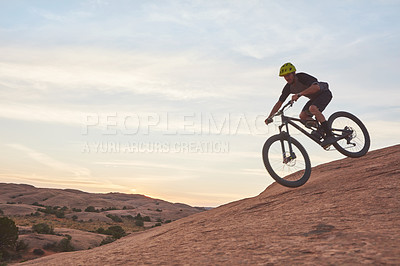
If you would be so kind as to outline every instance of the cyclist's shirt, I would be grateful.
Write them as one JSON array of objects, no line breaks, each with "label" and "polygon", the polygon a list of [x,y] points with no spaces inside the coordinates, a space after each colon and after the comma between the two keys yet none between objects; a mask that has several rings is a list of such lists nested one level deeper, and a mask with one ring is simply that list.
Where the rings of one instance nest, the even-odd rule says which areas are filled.
[{"label": "cyclist's shirt", "polygon": [[[291,84],[287,83],[284,88],[283,87],[282,93],[279,99],[280,102],[284,102],[290,94],[294,94],[299,93],[305,90],[314,84],[319,84],[322,90],[321,81],[321,83],[314,77],[308,74],[304,73],[296,73],[295,75],[295,79],[294,84]],[[321,92],[322,91],[320,91],[316,93],[311,95],[307,95],[308,98],[313,99],[318,96]],[[326,82],[324,85],[328,85]]]}]

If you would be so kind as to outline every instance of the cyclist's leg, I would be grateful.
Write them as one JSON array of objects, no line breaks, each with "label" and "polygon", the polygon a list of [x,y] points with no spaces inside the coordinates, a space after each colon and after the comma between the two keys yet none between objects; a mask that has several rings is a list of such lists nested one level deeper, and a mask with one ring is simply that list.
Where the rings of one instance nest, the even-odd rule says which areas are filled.
[{"label": "cyclist's leg", "polygon": [[[311,102],[308,108],[309,112],[313,115],[315,115],[316,119],[322,124],[323,123],[327,121],[322,113],[330,102],[332,98],[332,94],[329,90],[325,90],[316,98]],[[305,108],[308,105],[306,104]]]},{"label": "cyclist's leg", "polygon": [[322,113],[330,102],[332,98],[332,93],[328,90],[326,90],[321,93],[313,102],[310,106],[309,111],[315,115],[317,120],[320,122],[321,126],[324,131],[326,136],[325,136],[324,140],[321,144],[323,147],[328,146],[336,141],[329,126],[327,121]]},{"label": "cyclist's leg", "polygon": [[302,123],[306,125],[306,127],[311,120],[310,126],[315,126],[312,122],[316,123],[315,122],[312,118],[314,116],[309,109],[311,105],[312,107],[313,100],[309,100],[305,105],[302,110],[302,111],[299,116],[302,121]]}]

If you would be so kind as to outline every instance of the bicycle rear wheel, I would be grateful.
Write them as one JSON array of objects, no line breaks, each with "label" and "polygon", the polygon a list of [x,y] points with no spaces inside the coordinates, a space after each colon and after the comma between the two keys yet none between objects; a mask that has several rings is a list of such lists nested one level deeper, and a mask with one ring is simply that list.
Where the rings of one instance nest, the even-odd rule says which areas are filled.
[{"label": "bicycle rear wheel", "polygon": [[335,137],[345,137],[339,140],[335,143],[333,145],[338,151],[344,155],[349,157],[356,158],[360,157],[364,155],[368,152],[370,145],[370,137],[366,127],[364,125],[357,117],[350,113],[341,111],[333,114],[329,117],[328,122],[330,126]]},{"label": "bicycle rear wheel", "polygon": [[[262,153],[263,153],[263,161],[265,166],[271,177],[275,179],[276,182],[284,186],[291,187],[298,187],[306,183],[310,176],[311,172],[311,165],[309,157],[303,146],[296,140],[287,135],[279,134],[271,137],[265,142]],[[293,152],[291,156],[289,146],[289,138],[290,140]]]}]

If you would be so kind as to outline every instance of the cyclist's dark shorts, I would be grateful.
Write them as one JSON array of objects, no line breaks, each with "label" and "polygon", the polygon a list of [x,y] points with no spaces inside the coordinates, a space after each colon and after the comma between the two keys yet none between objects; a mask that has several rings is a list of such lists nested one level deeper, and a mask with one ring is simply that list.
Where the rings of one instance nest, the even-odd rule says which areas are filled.
[{"label": "cyclist's dark shorts", "polygon": [[330,90],[327,88],[322,88],[322,85],[321,87],[321,92],[316,98],[309,100],[303,108],[302,111],[309,113],[309,107],[312,105],[314,105],[318,107],[318,108],[321,112],[324,111],[326,107],[330,102],[332,98],[332,94]]}]

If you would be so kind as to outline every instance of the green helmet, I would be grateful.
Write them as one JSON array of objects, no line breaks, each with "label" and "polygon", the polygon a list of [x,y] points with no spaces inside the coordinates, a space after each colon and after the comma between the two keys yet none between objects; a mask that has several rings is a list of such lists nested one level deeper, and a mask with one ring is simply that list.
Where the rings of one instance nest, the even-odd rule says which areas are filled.
[{"label": "green helmet", "polygon": [[288,63],[285,63],[280,69],[279,77],[280,76],[284,76],[288,74],[296,71],[296,69],[293,64],[292,65],[289,61]]}]

